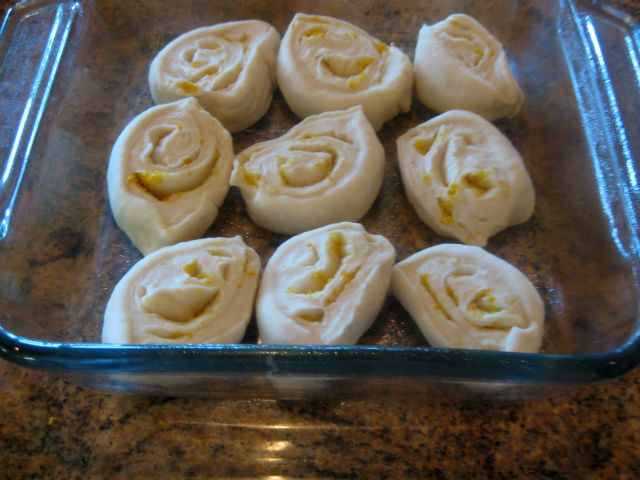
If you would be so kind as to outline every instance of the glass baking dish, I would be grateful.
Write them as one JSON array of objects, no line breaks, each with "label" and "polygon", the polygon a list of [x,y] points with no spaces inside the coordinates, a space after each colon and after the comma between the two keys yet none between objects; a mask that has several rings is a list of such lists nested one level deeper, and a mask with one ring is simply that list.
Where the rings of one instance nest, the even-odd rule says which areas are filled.
[{"label": "glass baking dish", "polygon": [[[640,362],[638,208],[640,197],[636,166],[640,149],[640,31],[631,18],[598,2],[575,0],[404,2],[350,1],[192,1],[188,2],[79,0],[73,1],[34,0],[17,4],[5,16],[0,39],[0,157],[4,160],[0,182],[0,356],[23,367],[59,372],[98,389],[183,395],[295,398],[300,397],[472,397],[519,398],[543,395],[557,388],[605,381],[627,373]],[[148,65],[160,48],[176,36],[193,28],[231,20],[257,18],[271,23],[282,35],[295,12],[331,15],[351,22],[405,51],[412,58],[419,27],[460,11],[475,17],[502,41],[526,99],[519,116],[495,122],[520,151],[531,174],[536,192],[536,210],[529,221],[490,238],[486,249],[515,265],[531,279],[546,303],[546,331],[540,354],[430,348],[397,301],[389,295],[375,323],[356,346],[318,347],[261,345],[253,319],[242,343],[231,345],[100,345],[103,309],[116,282],[141,256],[115,224],[107,202],[105,172],[111,147],[125,123],[152,104],[147,84]],[[394,140],[408,129],[435,115],[414,99],[411,111],[390,121],[379,132],[387,157],[383,190],[362,223],[370,232],[384,234],[396,247],[398,261],[427,246],[448,241],[421,223],[406,200],[399,177]],[[261,254],[263,264],[286,237],[268,232],[250,222],[238,191],[232,188],[207,236],[239,235]],[[271,109],[259,123],[233,136],[236,153],[255,142],[277,137],[298,122],[277,91]]]}]

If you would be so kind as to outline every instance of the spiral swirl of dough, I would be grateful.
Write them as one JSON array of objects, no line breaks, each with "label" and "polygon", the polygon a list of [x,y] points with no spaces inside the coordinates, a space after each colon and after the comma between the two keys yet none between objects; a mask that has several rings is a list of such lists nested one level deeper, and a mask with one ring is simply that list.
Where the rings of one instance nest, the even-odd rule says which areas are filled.
[{"label": "spiral swirl of dough", "polygon": [[479,247],[455,244],[441,244],[421,251],[394,265],[392,276],[392,289],[395,296],[402,304],[416,323],[429,343],[434,347],[537,352],[541,346],[544,324],[544,306],[541,297],[527,277],[512,265]]},{"label": "spiral swirl of dough", "polygon": [[242,339],[252,314],[260,267],[259,255],[244,243],[240,236],[230,238],[208,238],[189,241],[160,249],[140,260],[123,276],[114,289],[105,310],[102,337],[103,343],[187,344],[198,343],[237,343]]},{"label": "spiral swirl of dough", "polygon": [[294,234],[339,221],[357,221],[368,211],[375,199],[382,184],[384,164],[384,149],[364,114],[361,106],[343,111],[327,112],[306,118],[284,135],[276,139],[251,146],[235,157],[230,184],[240,188],[250,216],[258,224],[272,231],[288,234]]},{"label": "spiral swirl of dough", "polygon": [[532,182],[520,155],[510,142],[496,127],[479,115],[465,111],[451,110],[411,129],[397,139],[398,159],[402,179],[407,197],[421,219],[435,231],[442,235],[455,238],[467,244],[485,246],[489,237],[509,226],[524,222],[533,214],[535,198]]},{"label": "spiral swirl of dough", "polygon": [[355,344],[362,334],[371,326],[382,306],[389,287],[391,271],[395,257],[394,247],[382,236],[369,234],[359,223],[341,222],[303,233],[284,242],[273,254],[265,268],[256,303],[256,312],[261,342],[265,344]]},{"label": "spiral swirl of dough", "polygon": [[153,99],[157,104],[170,102],[194,95],[201,105],[213,115],[232,133],[242,130],[258,121],[268,111],[276,84],[275,69],[277,54],[280,44],[280,36],[271,24],[257,20],[246,20],[225,23],[196,29],[185,33],[173,40],[160,51],[151,63],[149,74],[149,83]]},{"label": "spiral swirl of dough", "polygon": [[524,100],[524,95],[513,75],[503,48],[499,41],[472,17],[462,14],[454,14],[442,21],[431,26],[423,25],[419,32],[414,59],[416,92],[421,101],[428,107],[440,113],[453,109],[460,109],[475,112],[490,120],[517,115]]},{"label": "spiral swirl of dough", "polygon": [[356,105],[362,105],[367,116],[375,130],[379,130],[384,122],[410,109],[413,83],[413,70],[409,58],[398,48],[386,45],[359,28],[345,21],[325,16],[312,16],[299,13],[294,16],[283,37],[277,61],[277,77],[279,87],[288,105],[296,115],[302,118],[325,111],[346,109]]},{"label": "spiral swirl of dough", "polygon": [[201,236],[213,222],[229,188],[228,182],[233,160],[233,148],[231,136],[217,120],[199,106],[194,97],[167,104],[153,107],[134,118],[123,130],[114,144],[108,165],[107,180],[110,205],[117,223],[141,252],[145,255],[161,247]]}]

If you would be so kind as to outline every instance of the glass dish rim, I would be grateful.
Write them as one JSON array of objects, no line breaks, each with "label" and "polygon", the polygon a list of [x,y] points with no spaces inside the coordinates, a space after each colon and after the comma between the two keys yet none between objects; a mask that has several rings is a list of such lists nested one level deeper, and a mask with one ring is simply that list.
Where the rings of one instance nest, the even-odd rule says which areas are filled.
[{"label": "glass dish rim", "polygon": [[581,354],[528,353],[424,347],[360,345],[339,346],[236,344],[196,344],[162,345],[78,343],[39,341],[15,335],[0,327],[0,357],[25,368],[60,372],[79,373],[210,374],[232,374],[237,373],[256,375],[272,372],[282,375],[310,375],[336,378],[353,376],[375,378],[384,378],[400,375],[406,378],[429,380],[475,380],[547,385],[577,385],[603,382],[625,375],[640,365],[640,331],[620,347],[604,352]]}]

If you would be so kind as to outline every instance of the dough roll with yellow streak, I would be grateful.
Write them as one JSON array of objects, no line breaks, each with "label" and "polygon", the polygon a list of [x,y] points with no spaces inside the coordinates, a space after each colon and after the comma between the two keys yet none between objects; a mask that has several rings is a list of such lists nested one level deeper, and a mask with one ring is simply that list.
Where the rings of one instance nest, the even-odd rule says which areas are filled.
[{"label": "dough roll with yellow streak", "polygon": [[421,220],[441,235],[455,238],[467,244],[485,246],[490,236],[510,226],[524,222],[533,214],[535,200],[533,184],[519,153],[510,142],[496,127],[479,115],[467,111],[451,110],[411,129],[397,139],[398,160],[405,193]]},{"label": "dough roll with yellow streak", "polygon": [[503,47],[495,37],[472,17],[462,14],[455,14],[433,25],[423,25],[419,32],[414,58],[415,82],[417,95],[426,106],[439,113],[454,109],[460,109],[472,111],[490,120],[506,117],[515,116],[519,111],[524,100],[524,95],[513,75]]},{"label": "dough roll with yellow streak", "polygon": [[154,101],[159,104],[170,102],[194,95],[201,105],[213,115],[232,133],[242,130],[258,121],[267,111],[271,103],[276,83],[275,69],[280,37],[274,27],[265,22],[257,20],[246,20],[223,23],[200,28],[184,33],[165,46],[152,61],[149,73],[149,84]]},{"label": "dough roll with yellow streak", "polygon": [[135,117],[123,130],[113,146],[107,172],[107,182],[110,205],[118,226],[127,234],[135,246],[145,255],[161,247],[200,237],[214,221],[229,188],[229,177],[233,160],[233,148],[231,135],[221,124],[199,105],[193,97],[168,104],[153,107]]},{"label": "dough roll with yellow streak", "polygon": [[261,344],[295,344],[354,345],[362,335],[373,323],[383,304],[389,288],[391,271],[395,258],[395,250],[389,241],[382,236],[369,234],[359,223],[341,222],[303,233],[291,238],[280,245],[270,259],[265,268],[256,302],[256,312]]},{"label": "dough roll with yellow streak", "polygon": [[288,105],[295,114],[302,118],[325,111],[346,109],[356,105],[362,105],[366,115],[376,131],[380,129],[384,122],[410,109],[413,83],[413,70],[409,57],[396,47],[386,45],[363,30],[345,21],[325,16],[313,16],[299,13],[294,16],[283,37],[277,61],[277,75],[278,85]]},{"label": "dough roll with yellow streak", "polygon": [[251,146],[235,157],[230,183],[240,189],[250,216],[258,225],[275,232],[287,234],[294,234],[339,221],[358,221],[369,209],[375,200],[382,185],[384,165],[384,149],[363,112],[362,107],[358,106],[344,111],[327,112],[306,118],[281,137]]},{"label": "dough roll with yellow streak", "polygon": [[189,241],[160,249],[140,260],[123,276],[114,289],[105,310],[102,334],[102,343],[186,344],[199,343],[237,343],[241,341],[252,313],[261,265],[258,254],[244,243],[240,236],[229,238],[208,238]]},{"label": "dough roll with yellow streak", "polygon": [[539,293],[525,275],[509,263],[479,247],[456,244],[441,244],[421,251],[394,265],[392,276],[392,288],[394,295],[402,304],[416,323],[431,346],[441,348],[454,348],[496,350],[535,353],[540,349],[544,328],[544,305]]}]

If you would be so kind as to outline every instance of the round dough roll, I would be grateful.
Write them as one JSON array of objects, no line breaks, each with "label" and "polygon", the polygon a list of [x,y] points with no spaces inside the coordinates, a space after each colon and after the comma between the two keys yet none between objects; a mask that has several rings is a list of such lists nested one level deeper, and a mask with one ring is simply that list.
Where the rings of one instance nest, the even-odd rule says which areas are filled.
[{"label": "round dough roll", "polygon": [[479,114],[490,120],[508,116],[515,116],[519,111],[524,100],[524,96],[512,73],[502,46],[496,38],[472,17],[462,14],[454,14],[442,21],[431,26],[423,25],[419,32],[414,59],[415,82],[417,95],[426,106],[439,113],[453,109],[468,110]]},{"label": "round dough roll", "polygon": [[346,109],[356,105],[362,105],[367,116],[376,131],[380,129],[383,123],[400,113],[409,111],[412,97],[413,71],[409,58],[398,48],[386,45],[359,28],[347,22],[326,16],[314,16],[298,13],[294,17],[283,37],[277,61],[277,77],[279,87],[288,105],[295,114],[302,118],[325,111]]},{"label": "round dough roll", "polygon": [[230,238],[208,238],[189,241],[160,249],[137,262],[119,281],[113,291],[105,310],[102,334],[102,343],[188,344],[199,343],[236,343],[241,341],[252,314],[260,267],[260,259],[254,250],[246,246],[240,236]]},{"label": "round dough roll", "polygon": [[122,131],[112,149],[107,172],[107,181],[109,200],[116,222],[141,252],[145,255],[163,246],[200,237],[212,224],[229,189],[229,177],[233,160],[233,148],[231,136],[217,120],[199,106],[194,97],[169,104],[153,107],[134,118]]},{"label": "round dough roll", "polygon": [[232,133],[242,130],[258,121],[268,111],[276,84],[275,67],[281,37],[271,24],[257,20],[246,20],[225,23],[196,29],[182,34],[164,47],[152,61],[149,73],[149,83],[153,99],[157,104],[170,102],[186,97],[193,96]]},{"label": "round dough roll", "polygon": [[346,345],[355,344],[360,337],[371,325],[382,307],[389,288],[391,271],[395,258],[395,250],[389,241],[382,236],[369,234],[359,223],[342,222],[300,234],[282,243],[270,259],[265,268],[256,303],[256,313],[261,343],[266,344],[305,344]]},{"label": "round dough roll", "polygon": [[470,245],[485,246],[489,237],[509,226],[525,222],[533,213],[535,201],[533,184],[520,155],[510,142],[496,127],[479,115],[465,111],[451,110],[411,129],[397,139],[398,161],[406,194],[421,220],[441,235],[452,237]]},{"label": "round dough roll", "polygon": [[280,138],[252,145],[235,157],[230,183],[240,188],[250,216],[259,225],[272,231],[287,234],[294,234],[339,221],[357,221],[367,212],[375,200],[382,184],[384,169],[384,149],[364,114],[361,106],[343,111],[327,112],[306,118]]},{"label": "round dough roll", "polygon": [[527,277],[512,265],[479,247],[454,244],[441,244],[421,251],[394,265],[392,276],[392,287],[394,295],[402,304],[416,323],[429,343],[434,347],[513,351],[534,353],[538,351],[542,341],[544,325],[544,306],[541,297]]}]

